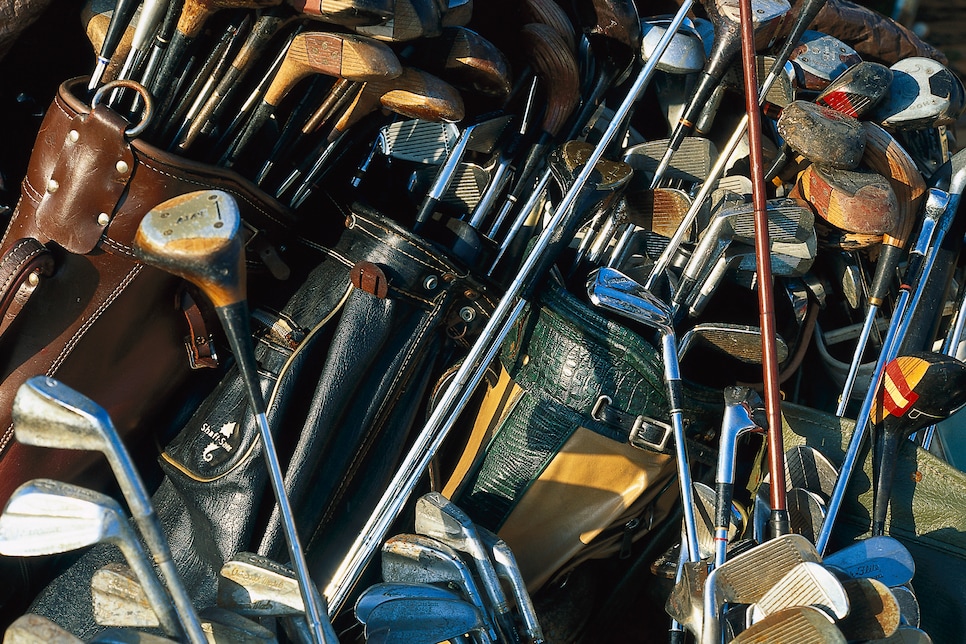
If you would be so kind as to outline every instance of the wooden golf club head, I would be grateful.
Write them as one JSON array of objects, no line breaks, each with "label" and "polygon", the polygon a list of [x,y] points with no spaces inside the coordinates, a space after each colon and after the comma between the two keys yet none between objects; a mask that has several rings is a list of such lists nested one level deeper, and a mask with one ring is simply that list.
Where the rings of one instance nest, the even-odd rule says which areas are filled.
[{"label": "wooden golf club head", "polygon": [[612,81],[615,86],[626,80],[640,47],[641,37],[641,22],[635,3],[631,0],[575,0],[573,6],[577,24],[582,29],[597,57],[606,57],[608,66],[613,66],[617,72]]},{"label": "wooden golf club head", "polygon": [[814,101],[818,104],[826,106],[855,118],[861,118],[877,105],[887,95],[893,76],[893,71],[884,65],[871,61],[862,61],[853,65],[826,86]]},{"label": "wooden golf club head", "polygon": [[957,120],[966,106],[966,92],[959,77],[939,62],[926,57],[910,56],[901,60],[890,67],[893,77],[889,92],[869,115],[870,119],[891,130],[916,129],[951,124]]},{"label": "wooden golf club head", "polygon": [[441,7],[436,0],[394,0],[393,17],[381,24],[376,25],[355,27],[355,31],[381,41],[395,43],[408,42],[423,38],[434,38],[442,34],[443,18]]},{"label": "wooden golf club head", "polygon": [[831,109],[805,101],[796,100],[787,106],[778,120],[778,131],[789,147],[813,162],[848,170],[855,169],[861,161],[866,145],[866,134],[858,120]]},{"label": "wooden golf club head", "polygon": [[217,308],[244,301],[246,296],[245,285],[244,255],[240,235],[241,220],[236,201],[230,194],[217,190],[204,190],[185,194],[168,200],[151,209],[142,220],[135,235],[134,246],[136,255],[144,262],[190,281],[199,287]]},{"label": "wooden golf club head", "polygon": [[445,27],[439,37],[421,39],[414,45],[412,55],[408,62],[412,65],[434,73],[458,89],[474,92],[483,96],[497,98],[505,98],[510,94],[512,82],[509,62],[503,53],[491,42],[473,30],[461,26]]},{"label": "wooden golf club head", "polygon": [[519,17],[518,21],[520,24],[539,23],[551,27],[561,38],[570,52],[575,53],[577,49],[577,41],[574,26],[566,12],[555,0],[523,0],[518,7]]},{"label": "wooden golf club head", "polygon": [[307,17],[334,24],[350,27],[381,24],[393,16],[395,2],[391,0],[287,0],[288,4]]},{"label": "wooden golf club head", "polygon": [[552,27],[538,23],[531,23],[523,26],[520,30],[521,47],[528,61],[546,87],[546,105],[541,126],[543,131],[556,136],[580,101],[579,71],[576,60],[573,55],[566,47],[565,42]]},{"label": "wooden golf club head", "polygon": [[914,432],[947,418],[966,404],[966,364],[953,357],[931,352],[917,352],[898,356],[885,366],[879,391],[870,414],[873,430],[873,456],[874,490],[872,532],[874,536],[884,534],[885,520],[890,498],[899,446]]},{"label": "wooden golf club head", "polygon": [[864,170],[844,170],[813,163],[798,176],[798,188],[803,198],[809,202],[818,216],[832,226],[849,232],[878,235],[894,230],[899,222],[899,206],[891,184],[880,173]]}]

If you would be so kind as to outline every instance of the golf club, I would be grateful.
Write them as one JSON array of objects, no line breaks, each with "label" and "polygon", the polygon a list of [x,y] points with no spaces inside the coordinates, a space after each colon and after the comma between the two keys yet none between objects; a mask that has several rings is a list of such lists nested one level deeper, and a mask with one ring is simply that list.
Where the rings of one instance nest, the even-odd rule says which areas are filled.
[{"label": "golf club", "polygon": [[879,581],[869,578],[843,579],[842,584],[848,598],[849,614],[837,622],[839,627],[849,641],[861,641],[886,638],[894,634],[900,623],[900,606],[889,587]]},{"label": "golf club", "polygon": [[915,563],[908,549],[893,537],[882,535],[859,540],[823,558],[823,565],[849,578],[872,578],[890,587],[909,583],[915,574]]}]

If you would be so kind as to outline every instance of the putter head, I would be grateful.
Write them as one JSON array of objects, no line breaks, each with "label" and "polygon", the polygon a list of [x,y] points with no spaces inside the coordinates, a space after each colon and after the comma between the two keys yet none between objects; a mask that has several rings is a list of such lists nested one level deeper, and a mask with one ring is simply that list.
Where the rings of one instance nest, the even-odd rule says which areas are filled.
[{"label": "putter head", "polygon": [[96,451],[105,451],[107,444],[118,438],[110,417],[106,410],[89,398],[53,378],[44,376],[34,376],[25,381],[18,389],[13,402],[12,413],[15,435],[18,442],[33,446]]},{"label": "putter head", "polygon": [[866,115],[888,94],[893,78],[893,71],[882,64],[870,61],[862,61],[853,65],[829,83],[816,98],[815,102],[855,118],[860,118]]},{"label": "putter head", "polygon": [[116,542],[130,529],[125,520],[123,511],[117,501],[106,495],[74,485],[48,479],[34,479],[18,487],[11,496],[0,518],[0,554],[11,556],[35,556],[61,553],[106,541]]},{"label": "putter head", "polygon": [[647,326],[657,329],[663,333],[673,333],[673,327],[669,307],[662,301],[634,280],[613,268],[602,267],[589,274],[587,282],[587,291],[590,301],[596,306],[625,316]]},{"label": "putter head", "polygon": [[271,559],[249,552],[239,552],[222,566],[219,574],[217,596],[217,605],[245,616],[280,616],[304,614],[304,604],[294,572]]},{"label": "putter head", "polygon": [[140,223],[135,236],[134,251],[141,261],[188,280],[201,288],[217,308],[245,300],[245,280],[244,257],[240,233],[241,219],[236,200],[228,193],[218,190],[202,190],[172,198],[149,210]]}]

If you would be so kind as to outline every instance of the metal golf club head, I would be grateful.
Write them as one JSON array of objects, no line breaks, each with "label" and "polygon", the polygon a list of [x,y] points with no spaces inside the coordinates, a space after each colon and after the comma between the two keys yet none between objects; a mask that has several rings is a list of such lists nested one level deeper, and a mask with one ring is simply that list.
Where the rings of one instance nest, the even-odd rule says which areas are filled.
[{"label": "metal golf club head", "polygon": [[645,230],[649,230],[665,237],[672,235],[689,209],[692,203],[690,196],[682,190],[671,188],[657,188],[653,190],[640,189],[634,190],[633,184],[624,194],[628,218],[637,226]]},{"label": "metal golf club head", "polygon": [[[702,559],[714,556],[715,539],[714,535],[715,519],[716,492],[712,487],[699,481],[693,481],[695,513],[697,518],[696,525],[699,553]],[[732,502],[728,514],[727,540],[728,544],[744,531],[744,518],[737,506]]]},{"label": "metal golf club head", "polygon": [[895,230],[899,223],[899,205],[891,185],[888,180],[879,173],[869,170],[845,170],[813,163],[800,174],[797,181],[798,191],[813,207],[815,212],[825,221],[835,227],[849,232],[876,235]]},{"label": "metal golf club head", "polygon": [[210,606],[200,612],[208,641],[217,644],[275,644],[277,640],[275,633],[256,622],[231,611],[215,606]]},{"label": "metal golf club head", "polygon": [[159,626],[159,620],[137,578],[129,567],[119,563],[110,563],[95,571],[91,579],[92,611],[95,623],[102,626],[112,626],[132,628],[151,628]]},{"label": "metal golf club head", "polygon": [[4,631],[3,642],[7,644],[82,644],[83,640],[78,638],[49,619],[43,616],[31,613],[27,613],[14,620]]},{"label": "metal golf club head", "polygon": [[854,49],[837,38],[818,31],[806,30],[802,35],[797,46],[789,57],[796,69],[799,86],[807,90],[822,90],[849,68],[863,60]]},{"label": "metal golf club head", "polygon": [[915,574],[915,563],[908,549],[893,537],[882,535],[860,540],[824,557],[823,565],[846,576],[854,578],[870,578],[875,579],[890,587],[909,583]]},{"label": "metal golf club head", "polygon": [[588,294],[592,303],[596,306],[623,315],[644,325],[659,330],[662,334],[674,332],[668,308],[665,303],[615,269],[603,267],[593,273],[588,280]]},{"label": "metal golf club head", "polygon": [[763,644],[767,642],[796,642],[796,644],[846,644],[847,640],[838,628],[821,609],[805,606],[798,606],[775,612],[741,632],[732,640],[732,644]]},{"label": "metal golf club head", "polygon": [[526,635],[531,642],[545,642],[543,631],[539,623],[538,617],[520,568],[512,551],[508,544],[497,535],[482,527],[477,527],[484,544],[488,549],[499,577],[508,582],[516,604],[521,616]]},{"label": "metal golf club head", "polygon": [[[710,139],[694,136],[683,139],[664,175],[665,182],[679,182],[685,184],[687,188],[703,182],[707,178],[712,164],[718,157],[716,146]],[[646,185],[654,175],[662,156],[667,148],[668,139],[644,142],[628,148],[623,153],[622,160],[633,168],[637,177],[635,183]]]},{"label": "metal golf club head", "polygon": [[[460,589],[467,600],[487,615],[486,603],[469,568],[454,549],[444,543],[423,535],[415,534],[401,534],[388,538],[382,546],[381,563],[382,578],[388,582],[443,583],[452,585]],[[494,626],[490,625],[491,637],[496,641],[497,635]]]},{"label": "metal golf club head", "polygon": [[413,644],[431,642],[440,642],[460,637],[465,634],[479,633],[485,629],[481,612],[470,603],[460,600],[432,598],[403,598],[381,603],[371,611],[365,626],[366,642],[374,644]]},{"label": "metal golf club head", "polygon": [[818,494],[827,500],[831,495],[838,473],[833,464],[820,452],[811,446],[799,445],[786,450],[785,457],[785,474],[786,484],[789,489],[796,487],[808,490]]},{"label": "metal golf club head", "polygon": [[56,554],[90,546],[99,543],[111,543],[118,547],[135,573],[166,633],[177,634],[181,631],[170,599],[155,575],[148,558],[118,503],[110,497],[82,487],[48,479],[36,479],[19,486],[10,497],[0,518],[0,553],[9,556],[35,556]]},{"label": "metal golf club head", "polygon": [[900,607],[896,598],[888,586],[876,580],[867,578],[845,579],[842,583],[848,598],[850,609],[849,614],[837,624],[849,641],[862,641],[886,638],[894,634],[900,623]]},{"label": "metal golf club head", "polygon": [[830,108],[806,101],[796,100],[785,108],[778,120],[778,132],[790,148],[812,162],[847,170],[855,169],[862,160],[866,145],[867,134],[857,119]]},{"label": "metal golf club head", "polygon": [[427,164],[441,164],[459,136],[459,129],[454,123],[429,121],[421,119],[406,119],[381,127],[378,139],[379,150],[385,155],[397,159]]},{"label": "metal golf club head", "polygon": [[817,562],[820,558],[813,544],[800,535],[785,534],[765,542],[730,559],[714,569],[707,578],[704,590],[704,620],[700,638],[703,644],[717,643],[720,632],[719,616],[722,602],[755,604],[796,565],[803,562]]},{"label": "metal golf club head", "polygon": [[[683,335],[679,345],[678,358],[682,361],[693,346],[705,346],[717,352],[729,355],[746,364],[761,364],[761,328],[745,325],[710,322],[696,324]],[[788,346],[783,339],[777,338],[778,361],[783,362],[788,357]]]},{"label": "metal golf club head", "polygon": [[304,605],[294,573],[288,568],[268,558],[249,552],[239,552],[223,565],[219,573],[217,597],[217,605],[245,616],[275,616],[296,615],[304,613]]},{"label": "metal golf club head", "polygon": [[952,124],[964,110],[966,95],[961,81],[956,74],[937,61],[925,57],[909,56],[890,66],[893,76],[889,92],[867,117],[888,129],[915,129]]},{"label": "metal golf club head", "polygon": [[966,405],[966,364],[952,357],[930,352],[901,355],[885,365],[880,391],[870,414],[873,428],[873,455],[874,489],[872,532],[874,536],[884,534],[886,517],[900,444],[915,432],[948,417]]},{"label": "metal golf club head", "polygon": [[800,606],[811,606],[819,608],[833,620],[845,618],[850,608],[847,594],[841,582],[829,571],[818,562],[803,562],[796,565],[790,570],[757,601],[752,606],[752,621],[758,621],[771,614],[783,609]]},{"label": "metal golf club head", "polygon": [[888,588],[898,604],[900,616],[900,623],[915,627],[920,627],[921,612],[920,605],[918,600],[909,583]]},{"label": "metal golf club head", "polygon": [[404,582],[381,582],[373,585],[366,589],[358,598],[354,607],[354,613],[359,623],[366,624],[372,611],[378,606],[385,602],[408,598],[417,599],[461,599],[460,595],[444,587],[424,583]]},{"label": "metal golf club head", "polygon": [[[700,35],[695,31],[682,26],[672,38],[670,43],[657,64],[657,70],[671,74],[687,74],[701,71],[706,63],[706,58],[703,44]],[[667,19],[649,19],[641,22],[642,28],[641,54],[644,61],[649,60],[661,39],[664,35],[671,21]]]},{"label": "metal golf club head", "polygon": [[880,63],[869,61],[861,61],[851,66],[828,84],[819,94],[814,102],[855,118],[861,118],[867,114],[888,94],[893,76],[892,70]]},{"label": "metal golf club head", "polygon": [[825,500],[815,493],[805,489],[793,487],[787,491],[787,506],[790,529],[793,533],[799,534],[814,542],[827,513]]},{"label": "metal golf club head", "polygon": [[423,534],[446,544],[458,551],[466,553],[472,560],[502,631],[509,636],[516,632],[507,600],[488,552],[475,525],[466,513],[437,491],[423,494],[416,502],[415,527],[417,533]]}]

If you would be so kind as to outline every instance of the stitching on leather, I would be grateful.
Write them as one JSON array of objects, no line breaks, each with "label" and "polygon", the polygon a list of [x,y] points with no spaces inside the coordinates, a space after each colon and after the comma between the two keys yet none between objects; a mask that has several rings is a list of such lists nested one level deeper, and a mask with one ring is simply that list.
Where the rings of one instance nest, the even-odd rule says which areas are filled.
[{"label": "stitching on leather", "polygon": [[103,235],[102,239],[104,243],[120,253],[139,261],[140,260],[130,247],[126,246],[106,235]]},{"label": "stitching on leather", "polygon": [[[417,256],[400,248],[394,247],[391,249],[400,253],[411,259],[419,264],[428,268],[442,272],[450,272],[459,275],[459,273],[452,267],[442,263],[433,264],[428,261]],[[355,215],[355,217],[391,235],[397,235],[397,232],[368,219],[361,215]],[[382,241],[374,233],[360,226],[360,231],[379,241]]]},{"label": "stitching on leather", "polygon": [[[6,291],[10,284],[19,276],[23,266],[29,263],[34,258],[47,250],[45,249],[36,249],[19,261],[0,287],[0,292]],[[7,251],[7,257],[21,248],[30,244],[34,240],[24,239]]]},{"label": "stitching on leather", "polygon": [[[152,161],[160,162],[147,155],[144,151],[135,148],[138,153],[136,156],[141,164],[150,169],[162,175],[170,177],[174,179],[195,185],[201,186],[207,189],[211,188],[210,184],[202,183],[201,181],[182,176],[175,175],[147,162],[148,158]],[[269,211],[239,191],[226,187],[217,188],[240,198],[256,210],[278,225],[284,228],[288,228],[288,226],[276,217]]]},{"label": "stitching on leather", "polygon": [[143,265],[137,263],[132,269],[111,293],[102,304],[98,307],[72,337],[48,369],[46,375],[53,376],[56,371],[86,332],[99,318],[103,313],[117,298],[120,294],[134,279],[141,272]]}]

